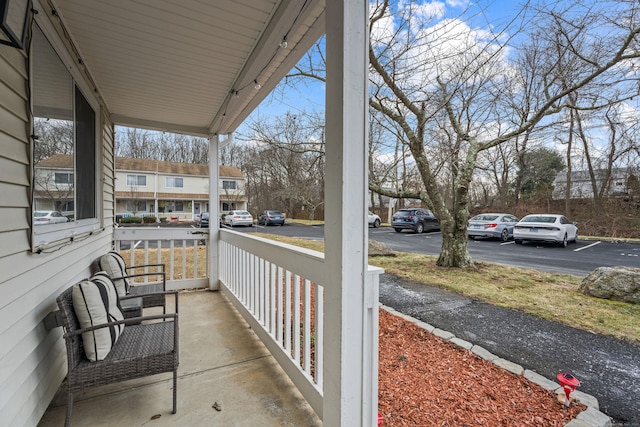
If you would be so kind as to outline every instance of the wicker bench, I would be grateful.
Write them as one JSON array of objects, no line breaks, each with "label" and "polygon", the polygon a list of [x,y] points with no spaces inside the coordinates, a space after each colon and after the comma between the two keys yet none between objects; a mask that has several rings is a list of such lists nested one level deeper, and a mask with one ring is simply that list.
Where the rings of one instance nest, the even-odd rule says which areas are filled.
[{"label": "wicker bench", "polygon": [[[136,378],[168,372],[173,372],[173,414],[177,409],[177,371],[179,363],[178,295],[177,291],[169,291],[161,293],[163,298],[167,295],[174,295],[175,305],[175,312],[122,320],[82,329],[74,310],[72,296],[73,287],[69,287],[57,298],[67,351],[68,367],[67,383],[68,397],[65,426],[70,425],[74,393],[90,388]],[[83,346],[82,333],[116,325],[126,324],[120,337],[103,360],[88,361]],[[122,301],[136,296],[120,298]]]},{"label": "wicker bench", "polygon": [[[90,268],[92,275],[102,270],[107,272],[112,280],[116,281],[121,279],[126,280],[130,283],[129,291],[129,295],[140,296],[144,295],[142,302],[142,308],[157,307],[162,307],[165,313],[165,296],[161,293],[166,290],[166,273],[164,264],[157,264],[135,265],[127,268],[124,259],[119,253],[113,251],[106,254],[117,260],[117,263],[120,267],[116,273],[115,268],[108,268],[100,263],[103,257],[99,257],[91,263]],[[137,283],[131,279],[139,277],[149,277],[160,276],[161,280],[156,282],[148,283]],[[133,274],[132,272],[140,268],[148,268],[153,266],[160,271]]]}]

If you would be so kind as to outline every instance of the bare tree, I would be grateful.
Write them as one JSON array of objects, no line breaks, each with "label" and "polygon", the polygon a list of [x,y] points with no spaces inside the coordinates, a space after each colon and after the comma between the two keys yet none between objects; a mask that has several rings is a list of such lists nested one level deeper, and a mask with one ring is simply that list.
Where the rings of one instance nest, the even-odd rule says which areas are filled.
[{"label": "bare tree", "polygon": [[[614,9],[619,16],[613,17],[611,6],[602,5],[588,9],[578,2],[556,9],[523,10],[520,18],[501,31],[497,27],[479,32],[471,29],[461,20],[434,21],[437,13],[427,14],[412,3],[396,5],[386,1],[378,1],[372,13],[370,59],[373,72],[371,106],[403,129],[404,138],[419,169],[424,186],[423,193],[399,194],[379,189],[382,194],[419,197],[432,208],[440,220],[444,240],[437,265],[464,268],[473,264],[467,249],[468,191],[475,171],[479,153],[521,137],[543,125],[550,116],[572,105],[568,96],[579,89],[609,87],[624,83],[634,71],[632,60],[639,56],[637,6],[630,2]],[[517,35],[538,36],[555,32],[569,36],[543,39],[533,47],[537,52],[531,61],[540,69],[543,83],[525,114],[521,114],[519,121],[504,125],[512,112],[504,109],[505,87],[510,87],[513,79],[511,70],[518,65],[509,58],[507,48],[518,49]],[[442,173],[438,174],[432,160],[434,150],[444,151],[447,159],[445,176],[451,188],[446,193],[438,186]],[[576,65],[581,72],[578,78],[568,81],[562,78],[566,71],[561,65],[565,62]],[[606,41],[596,43],[572,44],[579,36],[594,38],[595,34]],[[536,13],[532,20],[527,13]]]},{"label": "bare tree", "polygon": [[155,159],[165,161],[185,163],[194,163],[203,164],[208,163],[209,158],[208,151],[208,142],[205,138],[162,132],[152,131],[135,128],[126,128],[118,127],[116,131],[116,155],[120,157]]},{"label": "bare tree", "polygon": [[323,217],[319,209],[324,203],[324,128],[322,119],[316,114],[296,114],[288,113],[283,116],[268,120],[256,118],[250,122],[247,133],[238,136],[237,139],[245,142],[244,153],[238,161],[247,181],[248,194],[251,207],[258,211],[266,209],[281,209],[289,215],[297,216],[303,213],[312,218]]}]

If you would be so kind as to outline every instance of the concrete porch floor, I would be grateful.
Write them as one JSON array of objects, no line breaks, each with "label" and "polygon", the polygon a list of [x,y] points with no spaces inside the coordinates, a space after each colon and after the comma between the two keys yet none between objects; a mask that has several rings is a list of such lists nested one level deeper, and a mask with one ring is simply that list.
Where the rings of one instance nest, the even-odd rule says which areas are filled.
[{"label": "concrete porch floor", "polygon": [[[75,395],[71,422],[76,426],[307,426],[323,425],[315,413],[247,324],[221,292],[199,291],[184,291],[179,294],[180,359],[177,393],[177,414],[172,414],[172,373],[164,374],[123,382],[86,391]],[[66,406],[66,391],[61,387],[39,423],[40,427],[64,425]],[[221,412],[212,407],[216,402],[221,406]]]}]

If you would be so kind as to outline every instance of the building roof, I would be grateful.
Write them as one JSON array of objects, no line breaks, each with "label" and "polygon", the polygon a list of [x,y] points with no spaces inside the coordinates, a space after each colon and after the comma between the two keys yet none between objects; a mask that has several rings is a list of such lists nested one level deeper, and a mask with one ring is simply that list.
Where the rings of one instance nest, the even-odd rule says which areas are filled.
[{"label": "building roof", "polygon": [[69,169],[73,167],[73,156],[71,155],[60,154],[56,154],[52,156],[42,160],[36,164],[36,167],[59,168],[67,168]]},{"label": "building roof", "polygon": [[[157,172],[163,174],[180,175],[209,176],[209,164],[199,164],[161,161],[150,159],[138,159],[132,158],[116,157],[115,165],[117,171]],[[73,155],[57,154],[38,162],[38,167],[57,168],[72,168],[73,162]],[[243,178],[243,174],[237,167],[221,165],[219,168],[219,174],[221,178]]]}]

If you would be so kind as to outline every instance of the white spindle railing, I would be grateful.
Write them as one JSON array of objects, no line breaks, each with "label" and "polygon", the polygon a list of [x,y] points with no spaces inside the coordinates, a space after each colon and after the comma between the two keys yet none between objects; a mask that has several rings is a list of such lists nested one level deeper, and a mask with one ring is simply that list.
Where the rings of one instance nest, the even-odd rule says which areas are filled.
[{"label": "white spindle railing", "polygon": [[[221,289],[252,328],[319,416],[323,416],[323,374],[325,367],[323,354],[324,334],[324,289],[337,284],[327,283],[323,253],[223,229],[219,233],[219,280]],[[171,228],[121,227],[114,230],[115,248],[125,255],[129,265],[137,265],[141,256],[145,264],[165,263],[167,272],[167,289],[208,288],[208,246],[200,244],[210,236],[196,228]],[[366,411],[375,419],[377,404],[378,280],[382,269],[369,266],[363,303],[365,307],[362,334],[364,353],[362,362],[363,376],[355,375],[368,395]]]},{"label": "white spindle railing", "polygon": [[[114,240],[116,250],[124,254],[128,265],[153,264],[164,263],[166,269],[167,289],[204,288],[208,287],[208,267],[205,260],[208,259],[208,246],[201,243],[208,238],[208,233],[196,228],[119,227],[114,230]],[[155,279],[147,276],[139,279],[146,281]],[[150,272],[147,267],[144,272]],[[139,261],[142,256],[143,262]]]},{"label": "white spindle railing", "polygon": [[[324,288],[333,284],[325,283],[324,257],[322,253],[227,230],[220,230],[220,282],[222,290],[255,331],[314,409],[322,418],[323,396],[323,358],[324,326]],[[369,402],[377,402],[378,277],[382,269],[369,267],[364,302],[367,306],[363,331],[364,348],[369,349],[362,364],[365,369],[363,388],[369,392]]]}]

